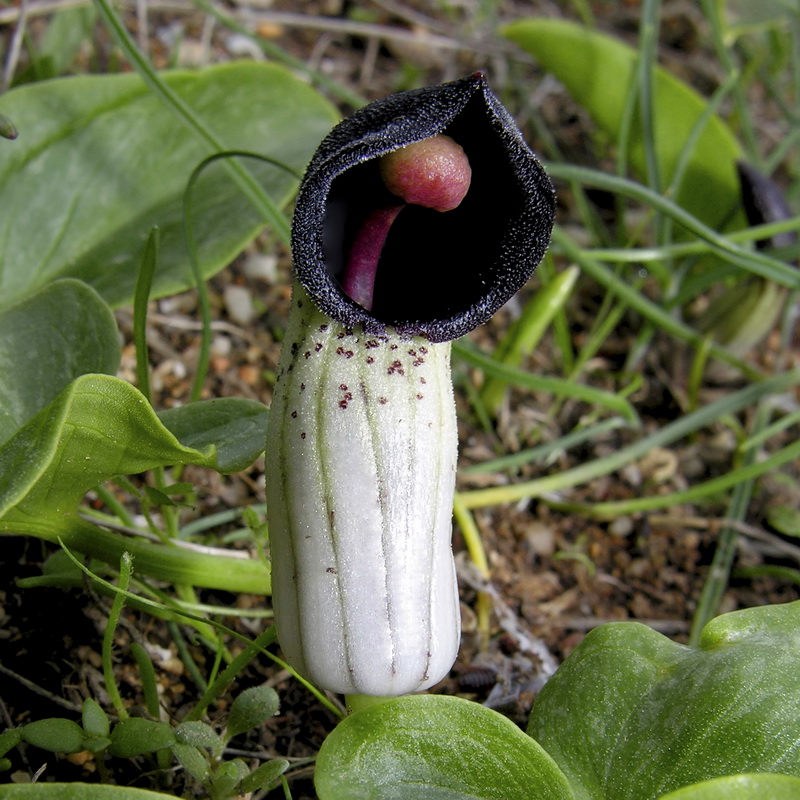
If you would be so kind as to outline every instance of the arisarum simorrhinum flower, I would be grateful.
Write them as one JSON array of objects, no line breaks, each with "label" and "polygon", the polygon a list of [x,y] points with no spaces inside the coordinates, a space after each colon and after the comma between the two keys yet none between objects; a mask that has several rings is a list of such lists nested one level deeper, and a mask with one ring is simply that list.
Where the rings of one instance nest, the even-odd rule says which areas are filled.
[{"label": "arisarum simorrhinum flower", "polygon": [[552,185],[511,119],[479,73],[447,84],[397,94],[367,106],[337,126],[320,145],[301,184],[293,221],[294,287],[292,305],[270,417],[267,445],[267,485],[275,619],[283,652],[297,670],[323,688],[347,694],[396,695],[423,689],[444,678],[456,658],[460,634],[458,594],[451,548],[451,515],[457,448],[455,408],[449,371],[450,342],[485,321],[525,283],[547,247],[555,211]]}]

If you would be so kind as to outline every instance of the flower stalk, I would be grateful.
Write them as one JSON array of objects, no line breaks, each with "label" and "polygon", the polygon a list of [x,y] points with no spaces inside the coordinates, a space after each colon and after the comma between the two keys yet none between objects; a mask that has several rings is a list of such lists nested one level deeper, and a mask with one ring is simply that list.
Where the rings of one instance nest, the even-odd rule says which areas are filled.
[{"label": "flower stalk", "polygon": [[267,491],[276,625],[284,655],[297,670],[323,688],[350,695],[389,696],[422,690],[442,680],[456,659],[460,635],[459,600],[450,540],[457,451],[456,415],[450,373],[450,341],[484,322],[525,282],[547,248],[555,202],[549,180],[480,74],[460,81],[396,95],[366,107],[332,131],[314,155],[299,192],[293,223],[294,284],[292,306],[271,409],[267,443]]}]

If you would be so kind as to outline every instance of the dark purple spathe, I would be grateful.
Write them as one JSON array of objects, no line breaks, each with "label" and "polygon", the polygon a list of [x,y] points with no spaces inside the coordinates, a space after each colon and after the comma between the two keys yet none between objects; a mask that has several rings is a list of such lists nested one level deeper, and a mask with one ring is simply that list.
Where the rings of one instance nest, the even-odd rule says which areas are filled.
[{"label": "dark purple spathe", "polygon": [[[402,335],[420,335],[436,343],[458,338],[489,319],[528,279],[546,251],[553,223],[555,200],[552,185],[506,110],[488,87],[485,77],[476,73],[459,81],[400,93],[372,103],[337,125],[321,144],[308,167],[299,192],[293,220],[292,245],[296,276],[320,310],[349,329],[362,326],[370,334],[382,334],[388,326]],[[463,146],[472,167],[472,184],[460,207],[444,213],[415,206],[406,206],[393,225],[379,261],[372,312],[365,310],[344,293],[338,281],[348,248],[361,220],[374,209],[395,201],[380,180],[377,158],[382,154],[444,132]]]}]

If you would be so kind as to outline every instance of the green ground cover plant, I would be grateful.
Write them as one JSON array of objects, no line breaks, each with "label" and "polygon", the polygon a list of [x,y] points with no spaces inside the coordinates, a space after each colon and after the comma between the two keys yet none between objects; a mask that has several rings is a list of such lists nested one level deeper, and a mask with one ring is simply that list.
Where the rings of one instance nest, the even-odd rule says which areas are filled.
[{"label": "green ground cover plant", "polygon": [[[229,476],[247,468],[263,453],[270,409],[253,398],[200,399],[208,371],[212,315],[206,283],[267,228],[270,245],[289,246],[291,204],[306,164],[339,115],[332,98],[352,111],[361,102],[349,91],[266,46],[277,63],[238,61],[197,70],[157,70],[136,48],[119,14],[105,0],[59,21],[66,32],[47,40],[22,83],[0,96],[5,135],[19,137],[0,145],[0,534],[41,540],[51,549],[41,576],[25,579],[24,587],[91,587],[111,602],[101,652],[107,706],[86,695],[80,716],[29,720],[0,732],[0,768],[9,776],[25,746],[57,754],[91,753],[99,782],[0,784],[0,798],[116,798],[292,796],[291,772],[309,766],[278,755],[258,763],[236,752],[231,741],[268,722],[281,709],[281,697],[268,685],[229,694],[230,685],[264,654],[292,673],[337,720],[315,759],[315,788],[319,798],[541,798],[682,800],[800,796],[800,601],[720,613],[741,526],[765,476],[779,476],[798,498],[800,369],[790,367],[799,284],[795,217],[798,122],[792,99],[800,95],[800,18],[795,9],[768,2],[757,19],[743,4],[700,3],[722,78],[711,97],[700,94],[656,59],[660,2],[643,2],[636,47],[598,30],[585,3],[582,23],[533,17],[495,25],[490,2],[483,11],[499,37],[560,81],[596,127],[599,149],[614,155],[595,168],[562,160],[534,111],[527,123],[544,141],[541,156],[559,194],[569,193],[581,232],[558,221],[534,291],[493,350],[468,337],[452,347],[457,383],[479,376],[466,390],[470,417],[490,431],[514,391],[546,397],[552,414],[567,403],[581,403],[587,412],[560,438],[471,465],[471,474],[501,475],[620,429],[627,444],[567,469],[456,491],[453,511],[472,562],[485,579],[492,574],[473,515],[481,508],[536,499],[556,512],[606,521],[686,504],[724,509],[713,559],[686,645],[633,621],[607,624],[589,633],[538,693],[525,731],[496,711],[471,700],[438,694],[351,700],[349,712],[279,659],[274,625],[251,637],[221,623],[230,610],[202,605],[198,595],[204,588],[270,597],[270,556],[262,507],[236,510],[249,551],[207,544],[204,525],[183,516],[198,495],[183,470],[197,466]],[[163,719],[152,659],[141,645],[130,648],[145,699],[143,715],[132,715],[118,688],[112,647],[126,607],[166,622],[180,644],[182,627],[211,654],[211,670],[181,652],[200,693],[181,719]],[[669,491],[643,490],[640,496],[591,501],[570,491],[635,464],[648,454],[702,434],[715,425],[733,433],[736,448],[730,468]],[[190,402],[160,411],[150,383],[147,332],[150,301],[193,288],[199,291],[203,342]],[[646,428],[634,399],[650,349],[665,339],[690,361],[684,404],[674,419]],[[60,77],[72,34],[81,42],[95,13],[133,73]],[[754,220],[742,207],[738,161],[769,177],[781,167],[794,179],[781,212]],[[636,319],[635,341],[612,384],[591,385],[590,363],[621,320]],[[757,81],[784,112],[787,137],[763,146],[747,106],[746,88]],[[122,350],[114,310],[132,308],[137,381],[118,378]],[[570,334],[570,308],[588,281],[599,299],[593,324],[575,345]],[[181,788],[153,780],[148,790],[115,784],[115,763],[162,775],[180,770]],[[545,340],[561,355],[561,374],[537,375],[528,358]],[[789,501],[773,508],[769,522],[779,535],[798,536],[797,509]],[[711,402],[699,401],[705,375],[714,368],[735,379]],[[777,328],[777,355],[770,366],[750,355]],[[613,201],[614,223],[603,223],[590,199],[598,190]],[[770,568],[788,582],[800,583],[800,571],[784,564]],[[478,626],[486,630],[487,593],[476,598]],[[212,722],[208,709],[226,704],[225,723]],[[121,490],[142,513],[138,519],[118,497]],[[518,85],[506,105],[531,91]],[[238,26],[213,6],[222,23]]]}]

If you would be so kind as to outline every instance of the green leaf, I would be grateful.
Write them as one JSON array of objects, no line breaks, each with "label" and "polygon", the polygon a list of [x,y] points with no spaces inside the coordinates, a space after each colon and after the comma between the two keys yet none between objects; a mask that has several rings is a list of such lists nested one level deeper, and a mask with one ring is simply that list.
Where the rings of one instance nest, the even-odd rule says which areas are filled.
[{"label": "green leaf", "polygon": [[194,463],[215,468],[217,464],[213,446],[202,452],[185,447],[161,424],[152,408],[135,388],[123,380],[103,375],[86,375],[76,380],[52,403],[33,418],[0,449],[0,474],[11,478],[0,492],[0,514],[11,520],[20,516],[28,519],[55,520],[74,511],[84,494],[99,483],[119,474],[134,474],[162,465]]},{"label": "green leaf", "polygon": [[392,699],[362,709],[343,720],[324,742],[317,758],[315,783],[320,800],[414,800],[421,797],[431,800],[455,800],[462,798],[509,800],[571,800],[573,795],[565,778],[553,761],[536,742],[526,736],[509,720],[484,706],[455,697],[439,695],[419,695]]},{"label": "green leaf", "polygon": [[800,774],[800,685],[800,601],[792,604],[754,608],[717,617],[703,630],[699,649],[678,645],[639,623],[613,623],[592,631],[545,686],[535,704],[527,730],[557,762],[580,797],[622,800],[646,800],[688,785],[721,776],[753,772]]},{"label": "green leaf", "polygon": [[225,473],[240,471],[250,466],[264,450],[268,415],[268,408],[261,403],[243,398],[220,398],[197,402],[160,412],[158,416],[162,423],[185,446],[200,450],[215,446],[218,468]]},{"label": "green leaf", "polygon": [[5,755],[10,750],[18,745],[22,740],[22,728],[10,728],[1,733],[0,734],[0,755]]},{"label": "green leaf", "polygon": [[111,725],[105,712],[97,702],[91,698],[86,698],[83,703],[82,710],[82,719],[83,729],[88,735],[98,737],[108,737]]},{"label": "green leaf", "polygon": [[239,794],[238,789],[239,785],[249,774],[249,770],[243,760],[238,758],[227,762],[223,762],[218,768],[212,782],[212,786],[211,797],[215,800],[229,799],[233,794]]},{"label": "green leaf", "polygon": [[127,787],[100,784],[68,783],[47,783],[42,782],[31,784],[3,785],[3,800],[166,800],[174,800],[174,795]]},{"label": "green leaf", "polygon": [[281,776],[285,773],[289,766],[289,762],[284,759],[274,759],[259,766],[245,778],[241,781],[240,790],[242,794],[245,794],[267,788]]},{"label": "green leaf", "polygon": [[120,358],[120,351],[117,326],[112,313],[94,290],[78,281],[70,279],[55,282],[30,297],[0,312],[0,444],[8,439],[28,420],[52,401],[72,380],[86,373],[116,373]]},{"label": "green leaf", "polygon": [[84,751],[84,735],[80,726],[75,721],[59,718],[51,718],[30,723],[21,729],[21,737],[27,743],[45,750],[57,753],[74,753]]},{"label": "green leaf", "polygon": [[259,560],[206,554],[180,546],[163,546],[121,536],[100,529],[78,518],[78,505],[84,494],[96,485],[119,474],[134,474],[159,466],[193,464],[220,469],[213,445],[201,451],[185,447],[164,427],[141,393],[125,381],[108,376],[88,375],[77,379],[50,405],[34,417],[0,449],[0,475],[5,476],[0,488],[0,532],[34,535],[54,542],[62,538],[67,547],[115,565],[125,550],[135,557],[137,570],[161,579],[244,592],[269,593],[268,569]]},{"label": "green leaf", "polygon": [[201,721],[198,720],[194,721],[188,721],[180,723],[175,729],[175,735],[178,742],[196,747],[215,748],[220,745],[220,737],[212,727]]},{"label": "green leaf", "polygon": [[[0,306],[9,304],[60,276],[73,276],[93,285],[111,306],[131,303],[139,261],[149,230],[156,224],[161,232],[159,270],[155,278],[153,297],[186,289],[192,282],[183,229],[182,195],[193,168],[210,153],[209,146],[178,121],[136,74],[83,76],[42,82],[10,91],[0,98],[0,113],[14,120],[20,136],[4,150],[0,173],[0,237],[3,241]],[[159,73],[165,81],[231,149],[256,151],[300,171],[338,116],[328,102],[284,68],[269,64],[240,61],[191,72]],[[218,161],[201,175],[193,193],[193,220],[202,275],[210,276],[229,262],[264,225]],[[245,164],[275,203],[286,203],[296,189],[296,179],[285,170],[248,159]]]},{"label": "green leaf", "polygon": [[[564,20],[538,18],[520,20],[502,28],[501,33],[533,55],[542,67],[561,81],[576,101],[586,109],[597,124],[614,142],[618,141],[627,95],[636,67],[637,53],[635,49],[610,36]],[[735,161],[741,157],[741,148],[728,127],[718,116],[712,115],[696,142],[677,199],[680,205],[714,229],[731,222],[731,212],[739,206],[740,189],[735,169]],[[709,101],[660,66],[653,71],[653,118],[655,146],[660,173],[668,183],[673,176],[683,148]],[[646,175],[645,152],[642,130],[637,115],[631,137],[630,162],[639,176]]]},{"label": "green leaf", "polygon": [[800,537],[800,509],[787,505],[776,505],[770,507],[767,511],[767,518],[770,526],[785,536]]},{"label": "green leaf", "polygon": [[226,731],[226,738],[230,738],[250,730],[264,723],[277,713],[279,706],[279,699],[275,690],[267,686],[258,686],[246,690],[240,693],[233,702],[229,716]]},{"label": "green leaf", "polygon": [[727,776],[703,782],[686,787],[662,796],[659,800],[796,800],[800,795],[800,778],[786,775],[753,773],[753,774]]},{"label": "green leaf", "polygon": [[119,757],[130,758],[170,747],[175,744],[175,737],[173,731],[167,723],[141,718],[133,717],[119,721],[114,727],[111,733],[111,745],[109,749],[110,754]]},{"label": "green leaf", "polygon": [[197,781],[203,781],[208,778],[210,771],[209,761],[198,748],[192,745],[176,742],[171,748],[174,755],[179,762],[190,775]]}]

